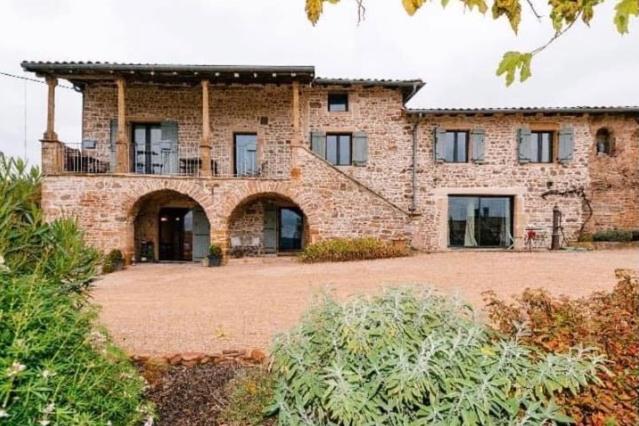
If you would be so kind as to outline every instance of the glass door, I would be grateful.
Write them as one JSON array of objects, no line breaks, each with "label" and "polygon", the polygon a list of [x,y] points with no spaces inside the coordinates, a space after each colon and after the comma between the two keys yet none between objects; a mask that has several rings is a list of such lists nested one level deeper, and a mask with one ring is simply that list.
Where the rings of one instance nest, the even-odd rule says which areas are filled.
[{"label": "glass door", "polygon": [[512,229],[512,198],[497,196],[449,196],[448,228],[449,247],[509,247],[513,244]]},{"label": "glass door", "polygon": [[161,174],[163,169],[162,148],[161,144],[162,138],[161,126],[158,124],[135,124],[133,127],[133,145],[135,150],[133,155],[134,169],[135,173],[144,174]]},{"label": "glass door", "polygon": [[301,211],[295,208],[280,208],[279,213],[279,251],[293,251],[302,249],[303,225],[303,217]]}]

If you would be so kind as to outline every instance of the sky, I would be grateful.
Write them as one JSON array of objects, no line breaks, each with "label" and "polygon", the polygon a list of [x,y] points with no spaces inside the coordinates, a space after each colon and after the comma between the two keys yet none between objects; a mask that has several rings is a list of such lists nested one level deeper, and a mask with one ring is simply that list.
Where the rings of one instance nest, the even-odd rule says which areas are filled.
[{"label": "sky", "polygon": [[[533,78],[525,83],[507,87],[494,72],[503,53],[510,50],[529,50],[545,43],[553,34],[547,19],[538,22],[526,9],[518,36],[514,34],[505,20],[466,10],[454,0],[444,10],[436,0],[424,7],[413,17],[407,16],[399,0],[367,0],[365,20],[358,24],[355,0],[343,0],[337,5],[327,4],[319,23],[314,27],[306,18],[302,0],[3,0],[0,15],[0,72],[35,77],[22,71],[19,64],[23,60],[94,61],[197,64],[315,65],[317,75],[323,77],[421,78],[428,84],[409,102],[408,107],[479,107],[613,105],[639,105],[639,20],[631,23],[630,34],[620,37],[612,23],[614,3],[610,0],[598,7],[590,28],[580,23],[533,60]],[[26,157],[31,164],[39,164],[39,141],[45,128],[46,114],[46,85],[0,76],[0,151],[16,156]],[[63,142],[79,142],[81,138],[81,94],[60,87],[56,93],[56,131]],[[547,15],[544,2],[536,1],[537,7]]]}]

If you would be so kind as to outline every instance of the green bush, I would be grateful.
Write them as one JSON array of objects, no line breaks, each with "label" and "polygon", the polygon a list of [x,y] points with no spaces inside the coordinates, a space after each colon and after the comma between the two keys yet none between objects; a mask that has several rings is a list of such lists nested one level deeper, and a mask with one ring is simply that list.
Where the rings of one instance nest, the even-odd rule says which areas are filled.
[{"label": "green bush", "polygon": [[23,162],[5,158],[0,154],[0,289],[0,424],[23,425],[39,425],[54,424],[75,425],[135,424],[145,417],[147,409],[141,397],[143,383],[123,353],[111,344],[107,336],[95,327],[95,311],[88,303],[86,289],[95,273],[98,254],[83,243],[81,235],[73,221],[65,219],[46,224],[39,206],[39,175],[36,169],[28,170]]},{"label": "green bush", "polygon": [[484,424],[542,424],[570,421],[554,402],[554,396],[561,392],[576,393],[596,377],[604,359],[587,349],[575,348],[564,354],[544,354],[542,350],[520,344],[516,338],[504,338],[475,320],[472,308],[427,291],[419,295],[407,290],[393,290],[369,300],[361,298],[342,305],[329,300],[310,311],[299,326],[289,334],[278,338],[273,351],[273,369],[277,379],[272,413],[277,414],[280,424],[385,424],[394,425],[417,424],[475,425]]},{"label": "green bush", "polygon": [[628,242],[633,240],[633,231],[627,230],[610,229],[608,230],[598,231],[594,233],[592,237],[593,241],[610,242]]},{"label": "green bush", "polygon": [[103,261],[102,270],[103,273],[110,273],[115,271],[119,268],[124,264],[124,257],[122,253],[119,249],[114,249],[109,252]]},{"label": "green bush", "polygon": [[367,237],[366,238],[346,239],[334,239],[322,241],[308,245],[299,256],[300,260],[305,263],[324,262],[333,262],[374,259],[400,257],[409,255],[409,250],[405,247],[399,247],[387,242],[375,238]]},{"label": "green bush", "polygon": [[209,248],[209,256],[218,257],[222,257],[223,253],[222,248],[217,244],[211,244]]},{"label": "green bush", "polygon": [[256,367],[243,370],[227,384],[226,389],[229,398],[221,415],[225,423],[233,425],[260,425],[264,423],[265,419],[265,409],[269,404],[273,397],[274,381],[274,376],[262,367]]}]

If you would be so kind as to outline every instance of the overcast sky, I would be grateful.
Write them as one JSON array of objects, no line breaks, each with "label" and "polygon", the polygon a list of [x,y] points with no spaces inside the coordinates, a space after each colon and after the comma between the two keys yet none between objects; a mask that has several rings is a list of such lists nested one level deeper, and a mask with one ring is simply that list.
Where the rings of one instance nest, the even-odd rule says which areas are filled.
[{"label": "overcast sky", "polygon": [[[368,0],[365,21],[358,25],[355,0],[343,0],[341,5],[327,5],[318,25],[314,27],[305,19],[304,0],[2,0],[0,16],[0,71],[23,75],[19,63],[23,60],[77,60],[198,64],[239,64],[316,65],[317,75],[325,77],[420,78],[428,84],[410,103],[410,107],[639,105],[639,24],[633,21],[630,34],[621,38],[612,25],[613,3],[596,8],[596,16],[589,29],[581,23],[535,60],[532,80],[506,88],[502,80],[494,75],[496,67],[504,51],[534,48],[547,40],[552,32],[547,22],[540,24],[529,14],[525,16],[517,38],[504,19],[496,22],[488,16],[466,11],[453,0],[444,11],[436,0],[411,17],[406,16],[399,0]],[[29,162],[39,163],[39,140],[45,127],[46,109],[46,85],[27,83],[21,81],[0,76],[0,150],[10,154],[24,156],[25,129]],[[80,142],[81,95],[70,90],[57,89],[56,129],[62,141]]]}]

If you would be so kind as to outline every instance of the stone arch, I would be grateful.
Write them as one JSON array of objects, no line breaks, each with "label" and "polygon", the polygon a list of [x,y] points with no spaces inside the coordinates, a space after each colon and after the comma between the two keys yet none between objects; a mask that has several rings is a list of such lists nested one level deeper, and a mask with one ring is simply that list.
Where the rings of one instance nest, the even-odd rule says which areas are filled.
[{"label": "stone arch", "polygon": [[[147,231],[141,230],[142,220],[148,220],[148,236],[154,244],[153,251],[154,259],[158,259],[160,255],[159,240],[159,210],[163,208],[181,208],[192,210],[191,217],[196,214],[200,219],[199,224],[204,218],[209,231],[206,237],[206,247],[210,244],[212,231],[214,224],[212,211],[213,201],[211,195],[204,190],[201,185],[191,182],[178,182],[165,181],[151,182],[145,181],[140,186],[132,185],[128,188],[130,193],[123,205],[122,218],[126,218],[127,234],[125,251],[128,259],[134,256],[139,259],[141,250],[140,243],[141,236]],[[197,240],[200,243],[198,247],[204,244],[204,233],[200,233]],[[192,233],[191,249],[195,251],[195,234]],[[147,217],[142,219],[138,216],[144,212]],[[192,252],[194,259],[197,253]]]},{"label": "stone arch", "polygon": [[253,197],[263,196],[269,194],[286,198],[300,207],[308,218],[309,222],[312,226],[316,226],[319,222],[317,215],[317,211],[313,208],[309,199],[308,192],[304,193],[302,186],[279,181],[252,181],[240,190],[231,192],[225,194],[223,203],[220,210],[220,215],[223,219],[223,222],[228,222],[228,219],[234,209],[244,201]]},{"label": "stone arch", "polygon": [[[276,191],[263,190],[250,193],[240,200],[229,204],[225,212],[225,247],[231,250],[231,254],[238,254],[238,244],[240,253],[261,253],[276,252],[301,249],[311,241],[311,224],[314,219],[314,215],[308,213],[304,206],[284,191]],[[292,223],[301,220],[292,229],[298,229],[302,233],[288,240],[283,234],[287,228],[290,233],[291,227],[286,228],[283,224],[287,216],[292,219]],[[275,223],[268,220],[268,212],[272,213]],[[272,223],[273,228],[268,227],[267,223]],[[287,240],[291,245],[287,246]]]}]

